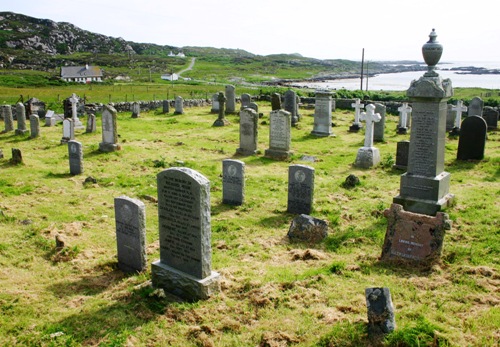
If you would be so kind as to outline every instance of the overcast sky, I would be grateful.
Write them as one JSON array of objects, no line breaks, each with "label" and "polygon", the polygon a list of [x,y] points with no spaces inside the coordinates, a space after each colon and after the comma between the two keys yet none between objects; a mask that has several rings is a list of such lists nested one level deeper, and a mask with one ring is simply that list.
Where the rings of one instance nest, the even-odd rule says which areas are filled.
[{"label": "overcast sky", "polygon": [[365,60],[422,60],[421,47],[427,40],[432,28],[436,29],[438,40],[445,47],[441,61],[500,61],[500,45],[499,4],[491,0],[458,1],[454,0],[421,0],[415,1],[393,0],[237,0],[14,0],[1,0],[0,11],[9,11],[60,22],[69,22],[85,30],[131,41],[177,46],[204,46],[220,48],[237,48],[261,55],[284,53],[298,53],[304,56],[322,59],[338,59],[361,60],[361,51],[365,48]]}]

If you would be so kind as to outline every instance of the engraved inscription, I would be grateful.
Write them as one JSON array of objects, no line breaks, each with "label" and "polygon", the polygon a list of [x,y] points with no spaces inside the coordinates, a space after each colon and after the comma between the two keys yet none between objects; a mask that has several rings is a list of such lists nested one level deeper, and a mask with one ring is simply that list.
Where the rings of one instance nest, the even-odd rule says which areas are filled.
[{"label": "engraved inscription", "polygon": [[436,142],[436,134],[438,127],[438,117],[432,111],[418,110],[413,114],[412,130],[410,144],[411,148],[410,151],[411,155],[410,159],[408,172],[415,175],[430,176],[434,176],[433,171],[435,171],[435,155],[437,143]]},{"label": "engraved inscription", "polygon": [[272,114],[271,118],[270,135],[270,148],[277,149],[288,151],[290,144],[290,128],[288,122],[288,117],[280,114]]}]

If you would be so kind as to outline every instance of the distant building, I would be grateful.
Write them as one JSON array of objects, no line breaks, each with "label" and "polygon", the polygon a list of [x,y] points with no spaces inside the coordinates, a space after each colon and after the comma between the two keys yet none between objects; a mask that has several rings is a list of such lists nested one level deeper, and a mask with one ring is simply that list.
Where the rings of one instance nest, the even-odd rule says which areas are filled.
[{"label": "distant building", "polygon": [[175,81],[179,79],[179,75],[175,73],[171,73],[173,74],[165,74],[161,76],[161,79],[171,81]]},{"label": "distant building", "polygon": [[96,66],[92,66],[87,65],[83,66],[79,66],[61,67],[61,79],[67,82],[78,82],[83,83],[98,82],[102,82],[102,76],[103,78],[102,70]]},{"label": "distant building", "polygon": [[167,55],[170,57],[177,57],[184,58],[186,57],[184,53],[180,52],[176,54],[174,54],[171,50],[170,53]]}]

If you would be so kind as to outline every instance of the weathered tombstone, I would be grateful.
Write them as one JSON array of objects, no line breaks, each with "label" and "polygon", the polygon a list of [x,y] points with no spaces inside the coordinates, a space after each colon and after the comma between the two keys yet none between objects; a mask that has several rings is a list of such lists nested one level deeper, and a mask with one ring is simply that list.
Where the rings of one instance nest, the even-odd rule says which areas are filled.
[{"label": "weathered tombstone", "polygon": [[2,108],[2,112],[5,125],[5,128],[4,133],[9,132],[14,130],[14,124],[12,112],[12,109],[10,105],[4,105]]},{"label": "weathered tombstone", "polygon": [[320,242],[328,236],[328,224],[326,221],[319,219],[313,217],[305,214],[300,214],[293,219],[288,232],[287,235],[291,241],[303,241],[307,242],[312,243]]},{"label": "weathered tombstone", "polygon": [[83,129],[84,127],[80,120],[79,119],[77,113],[77,107],[79,100],[79,99],[74,92],[70,98],[69,97],[69,101],[71,104],[72,116],[73,124],[75,129]]},{"label": "weathered tombstone", "polygon": [[223,160],[223,173],[222,177],[223,189],[223,203],[231,205],[242,205],[244,201],[245,189],[245,165],[242,161],[229,159],[225,159],[227,160]]},{"label": "weathered tombstone", "polygon": [[56,118],[54,116],[54,111],[50,110],[48,110],[45,116],[45,125],[46,127],[50,127],[55,126],[56,122]]},{"label": "weathered tombstone", "polygon": [[483,113],[484,103],[482,99],[478,97],[474,97],[470,102],[468,108],[468,116],[474,116],[474,115],[482,117]]},{"label": "weathered tombstone", "polygon": [[22,153],[20,149],[12,148],[11,151],[12,154],[11,163],[15,165],[22,164],[23,162]]},{"label": "weathered tombstone", "polygon": [[412,108],[407,104],[409,103],[405,102],[398,108],[399,114],[399,119],[397,133],[400,134],[407,134],[408,129],[409,127],[409,123],[410,115],[412,111]]},{"label": "weathered tombstone", "polygon": [[223,92],[219,92],[218,97],[219,106],[219,110],[218,117],[213,124],[213,126],[218,127],[225,126],[230,124],[228,120],[225,117],[225,103],[227,100]]},{"label": "weathered tombstone", "polygon": [[362,127],[362,125],[360,121],[360,112],[361,110],[364,106],[359,98],[356,98],[354,103],[350,104],[352,105],[350,106],[354,108],[354,121],[350,127],[349,128],[349,132],[358,132]]},{"label": "weathered tombstone", "polygon": [[181,96],[177,96],[175,99],[175,109],[174,114],[178,115],[179,114],[184,114],[184,109],[183,111],[184,106],[184,102],[182,97]]},{"label": "weathered tombstone", "polygon": [[269,158],[284,160],[289,158],[292,153],[290,150],[291,140],[291,114],[284,110],[278,110],[276,111],[272,111],[270,115],[269,147],[269,148],[265,150],[265,156]]},{"label": "weathered tombstone", "polygon": [[322,91],[316,90],[315,104],[314,123],[313,129],[311,133],[312,135],[321,137],[334,136],[332,129],[332,93],[328,91]]},{"label": "weathered tombstone", "polygon": [[102,114],[102,141],[99,145],[99,150],[102,152],[111,152],[119,150],[120,146],[117,144],[118,140],[117,125],[117,112],[115,108],[109,105],[105,105]]},{"label": "weathered tombstone", "polygon": [[72,119],[71,118],[68,118],[64,119],[62,124],[63,126],[63,133],[61,141],[61,144],[66,143],[71,140],[75,140],[74,128],[74,124]]},{"label": "weathered tombstone", "polygon": [[487,129],[487,123],[482,117],[476,116],[469,116],[462,122],[459,141],[458,143],[457,160],[482,160],[484,157]]},{"label": "weathered tombstone", "polygon": [[297,214],[310,214],[312,210],[314,191],[314,176],[315,171],[312,167],[304,165],[290,165],[288,175],[288,189],[287,212]]},{"label": "weathered tombstone", "polygon": [[400,260],[414,261],[425,264],[431,263],[437,260],[440,256],[442,249],[445,231],[451,229],[451,222],[446,214],[442,212],[436,212],[436,216],[431,216],[424,214],[410,212],[403,210],[403,206],[398,204],[393,203],[390,208],[384,211],[384,215],[388,221],[388,225],[383,246],[381,258],[383,261]]},{"label": "weathered tombstone", "polygon": [[283,106],[284,110],[290,113],[291,121],[291,125],[295,125],[299,120],[298,115],[297,96],[294,90],[289,90],[285,92]]},{"label": "weathered tombstone", "polygon": [[278,110],[282,108],[281,97],[282,96],[278,93],[273,93],[271,96],[271,105],[272,111]]},{"label": "weathered tombstone", "polygon": [[219,274],[211,270],[211,227],[210,204],[210,182],[201,174],[189,168],[171,168],[160,172],[157,176],[159,227],[160,259],[152,264],[152,283],[154,287],[162,288],[166,291],[190,301],[205,299],[220,291]]},{"label": "weathered tombstone", "polygon": [[452,106],[452,111],[455,113],[454,126],[450,134],[456,136],[460,135],[460,128],[462,116],[462,112],[463,112],[467,111],[467,107],[463,105],[463,101],[462,100],[458,100],[455,106]]},{"label": "weathered tombstone", "polygon": [[384,136],[385,126],[386,110],[386,106],[382,104],[376,102],[375,107],[375,113],[380,115],[380,119],[379,121],[374,123],[374,127],[373,138],[374,142],[382,142],[385,140]]},{"label": "weathered tombstone", "polygon": [[251,98],[250,94],[245,93],[241,95],[241,109],[243,109],[247,107],[249,107],[249,105],[251,102]]},{"label": "weathered tombstone", "polygon": [[23,135],[27,133],[29,131],[26,126],[26,118],[25,107],[23,103],[19,102],[16,105],[17,130],[16,128],[15,133],[17,135]]},{"label": "weathered tombstone", "polygon": [[363,147],[359,148],[356,159],[354,165],[356,167],[364,168],[368,168],[372,167],[376,165],[380,162],[380,154],[379,149],[373,146],[373,139],[374,123],[380,121],[381,117],[379,113],[375,113],[376,105],[370,104],[366,106],[367,112],[362,112],[360,116],[360,120],[365,120],[366,122],[365,138]]},{"label": "weathered tombstone", "polygon": [[368,333],[371,339],[376,339],[394,331],[396,327],[394,309],[389,288],[386,287],[382,288],[366,288],[365,293],[367,309],[368,323]]},{"label": "weathered tombstone", "polygon": [[30,137],[32,138],[36,138],[40,136],[40,125],[39,116],[34,114],[33,114],[31,115],[30,116]]},{"label": "weathered tombstone", "polygon": [[408,141],[399,141],[397,143],[396,158],[395,163],[393,166],[393,168],[406,171],[408,164],[408,158],[410,142]]},{"label": "weathered tombstone", "polygon": [[83,148],[81,143],[77,141],[71,140],[68,143],[69,164],[70,170],[70,175],[78,175],[83,173]]},{"label": "weathered tombstone", "polygon": [[163,110],[162,108],[162,110],[164,114],[168,114],[170,111],[170,104],[168,100],[163,100],[162,105]]},{"label": "weathered tombstone", "polygon": [[258,114],[253,109],[247,108],[240,111],[240,115],[239,119],[240,125],[240,145],[236,152],[242,155],[251,155],[256,154],[257,150],[258,138]]},{"label": "weathered tombstone", "polygon": [[444,159],[446,136],[446,119],[447,101],[453,94],[452,85],[450,79],[442,79],[434,69],[441,56],[442,46],[435,41],[436,35],[434,29],[430,35],[430,39],[422,49],[429,70],[419,79],[412,82],[407,94],[413,101],[412,123],[408,164],[407,172],[401,175],[400,188],[400,194],[393,199],[394,203],[402,205],[406,211],[431,215],[435,214],[452,201],[453,195],[449,193],[450,174],[444,171]]},{"label": "weathered tombstone", "polygon": [[127,273],[138,272],[144,271],[147,267],[146,246],[146,219],[145,206],[143,202],[139,200],[130,198],[126,196],[121,196],[114,199],[115,220],[116,230],[117,249],[118,267],[123,271]]},{"label": "weathered tombstone", "polygon": [[140,116],[140,104],[137,102],[133,102],[131,106],[131,111],[132,113],[131,118],[139,118]]},{"label": "weathered tombstone", "polygon": [[218,102],[219,93],[214,93],[212,97],[212,102],[211,113],[216,113],[218,114],[220,109],[219,100]]},{"label": "weathered tombstone", "polygon": [[455,124],[455,120],[456,116],[454,111],[451,109],[453,109],[453,105],[449,104],[447,104],[446,123],[446,131],[451,131],[453,128]]},{"label": "weathered tombstone", "polygon": [[485,120],[487,124],[488,128],[488,130],[498,129],[498,124],[499,112],[491,107],[489,106],[485,106],[483,110],[483,116],[482,116]]},{"label": "weathered tombstone", "polygon": [[96,116],[93,114],[89,114],[87,119],[86,128],[86,133],[92,133],[96,132]]},{"label": "weathered tombstone", "polygon": [[258,104],[254,102],[250,102],[248,106],[248,108],[250,108],[254,110],[254,111],[258,113],[259,109]]},{"label": "weathered tombstone", "polygon": [[225,88],[226,104],[225,108],[225,112],[228,114],[232,114],[236,112],[236,106],[235,87],[232,85],[226,85]]}]

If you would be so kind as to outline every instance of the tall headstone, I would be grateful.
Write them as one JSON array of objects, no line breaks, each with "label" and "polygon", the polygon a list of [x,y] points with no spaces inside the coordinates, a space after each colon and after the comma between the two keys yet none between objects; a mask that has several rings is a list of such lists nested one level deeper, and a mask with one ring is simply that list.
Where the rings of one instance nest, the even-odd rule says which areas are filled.
[{"label": "tall headstone", "polygon": [[474,115],[482,117],[483,113],[484,103],[482,99],[478,97],[474,97],[470,102],[468,108],[468,116],[474,116]]},{"label": "tall headstone", "polygon": [[164,114],[168,114],[170,111],[170,102],[167,100],[163,100],[162,105],[162,110]]},{"label": "tall headstone", "polygon": [[10,105],[5,105],[2,107],[2,111],[4,122],[5,128],[4,133],[9,132],[14,130],[14,124],[12,112],[12,109]]},{"label": "tall headstone", "polygon": [[99,150],[102,152],[111,152],[119,150],[121,148],[118,144],[117,121],[117,112],[115,108],[109,105],[105,105],[102,114],[102,142],[99,143]]},{"label": "tall headstone", "polygon": [[364,168],[368,168],[372,167],[376,165],[380,162],[380,154],[379,149],[373,146],[374,126],[374,122],[379,122],[381,118],[380,114],[376,113],[375,112],[376,105],[370,104],[366,106],[367,112],[362,112],[360,116],[360,120],[366,121],[366,125],[364,145],[363,147],[359,148],[356,159],[354,165],[356,167]]},{"label": "tall headstone", "polygon": [[145,206],[143,202],[139,200],[130,198],[126,196],[121,196],[114,199],[115,220],[116,231],[118,266],[121,270],[128,273],[145,271],[147,266],[146,247],[146,219]]},{"label": "tall headstone", "polygon": [[281,97],[282,96],[278,93],[273,93],[271,96],[271,105],[272,111],[278,110],[282,108]]},{"label": "tall headstone", "polygon": [[236,112],[236,104],[235,87],[232,85],[226,85],[225,88],[226,104],[225,108],[225,112],[228,114],[232,114]]},{"label": "tall headstone", "polygon": [[411,111],[412,113],[412,108],[409,106],[407,102],[405,102],[398,108],[399,114],[399,119],[397,133],[400,134],[406,134],[408,130],[409,126],[409,122]]},{"label": "tall headstone", "polygon": [[289,165],[288,182],[287,212],[297,214],[305,214],[307,215],[311,213],[313,204],[314,188],[314,176],[315,171],[313,167],[302,165]]},{"label": "tall headstone", "polygon": [[311,133],[313,135],[321,137],[333,136],[332,125],[332,93],[328,91],[321,91],[317,90],[316,93],[315,102],[314,125],[313,129]]},{"label": "tall headstone", "polygon": [[251,102],[251,98],[250,94],[244,93],[241,96],[241,109],[248,108]]},{"label": "tall headstone", "polygon": [[483,110],[483,116],[482,116],[485,120],[488,126],[488,130],[491,130],[498,129],[498,124],[499,112],[491,107],[489,106],[485,106]]},{"label": "tall headstone", "polygon": [[455,113],[453,110],[453,105],[451,104],[447,104],[446,124],[446,131],[451,131],[453,128],[455,124],[455,117],[456,119]]},{"label": "tall headstone", "polygon": [[131,111],[132,113],[131,118],[139,118],[140,116],[140,104],[137,102],[133,102],[131,106]]},{"label": "tall headstone", "polygon": [[451,110],[455,113],[454,124],[452,131],[451,129],[451,134],[456,136],[460,135],[460,128],[462,116],[462,112],[466,112],[467,111],[467,107],[463,105],[463,101],[462,100],[458,100],[455,106],[452,106]]},{"label": "tall headstone", "polygon": [[385,287],[381,288],[366,288],[365,293],[367,309],[368,323],[368,333],[371,339],[376,339],[379,337],[390,333],[394,331],[396,327],[394,309],[389,288]]},{"label": "tall headstone", "polygon": [[92,133],[96,132],[96,127],[97,129],[96,122],[96,116],[93,114],[89,114],[87,119],[86,128],[86,133]]},{"label": "tall headstone", "polygon": [[213,126],[218,127],[225,126],[230,124],[228,120],[225,117],[225,103],[227,100],[223,92],[219,92],[218,97],[219,107],[219,111],[217,120],[213,123]]},{"label": "tall headstone", "polygon": [[284,160],[289,158],[292,153],[290,150],[291,140],[291,113],[284,110],[278,110],[276,111],[272,111],[270,115],[269,147],[269,148],[265,150],[265,156],[269,158]]},{"label": "tall headstone", "polygon": [[220,109],[219,100],[218,102],[219,93],[216,93],[212,95],[212,102],[211,113],[216,113],[218,114]]},{"label": "tall headstone", "polygon": [[428,66],[428,71],[418,80],[413,80],[406,94],[413,100],[412,125],[410,139],[410,146],[407,172],[401,176],[400,189],[400,194],[393,199],[394,203],[402,205],[406,211],[430,215],[434,215],[452,201],[453,195],[449,193],[450,174],[444,171],[444,159],[446,136],[446,123],[447,101],[453,94],[452,85],[450,79],[443,79],[434,70],[442,52],[442,46],[436,42],[436,32],[432,30],[429,41],[422,48],[424,59]]},{"label": "tall headstone", "polygon": [[299,121],[298,114],[297,97],[296,92],[292,90],[285,91],[283,105],[284,110],[290,113],[291,120],[291,124],[294,125]]},{"label": "tall headstone", "polygon": [[375,107],[375,113],[379,114],[380,115],[380,119],[379,121],[374,123],[374,129],[373,138],[374,142],[381,142],[385,141],[384,134],[385,129],[386,107],[385,105],[376,102]]},{"label": "tall headstone", "polygon": [[23,135],[29,132],[29,131],[26,126],[26,118],[25,107],[23,103],[19,102],[16,105],[17,130],[16,128],[15,133],[17,135]]},{"label": "tall headstone", "polygon": [[33,114],[31,115],[30,116],[30,137],[32,138],[36,138],[40,136],[40,123],[39,116],[34,114]]},{"label": "tall headstone", "polygon": [[71,104],[72,118],[75,130],[76,129],[83,129],[84,127],[80,120],[79,119],[77,113],[77,108],[79,100],[79,98],[73,93],[71,97],[70,96],[69,101]]},{"label": "tall headstone", "polygon": [[239,154],[244,155],[252,155],[257,153],[258,137],[258,116],[257,112],[250,108],[247,108],[240,111],[240,118],[239,116],[240,127],[239,131],[240,135],[240,143],[239,148],[235,151]]},{"label": "tall headstone", "polygon": [[66,143],[71,140],[75,140],[74,124],[72,119],[70,118],[65,118],[62,123],[63,127],[63,133],[61,141],[61,144]]},{"label": "tall headstone", "polygon": [[226,204],[238,206],[243,204],[244,200],[245,192],[245,166],[244,162],[237,160],[227,159],[223,161],[223,173],[222,177],[223,189],[223,203]]},{"label": "tall headstone", "polygon": [[350,127],[349,128],[349,132],[358,132],[362,127],[362,125],[360,121],[360,116],[361,110],[364,106],[359,98],[357,98],[354,103],[350,104],[352,105],[350,106],[354,108],[354,121]]},{"label": "tall headstone", "polygon": [[393,166],[393,168],[406,171],[407,169],[408,163],[408,159],[410,142],[408,141],[399,141],[397,143],[396,158],[395,163]]},{"label": "tall headstone", "polygon": [[84,170],[83,167],[83,150],[82,145],[79,141],[69,140],[68,143],[69,164],[70,170],[70,175],[77,175],[82,174]]},{"label": "tall headstone", "polygon": [[187,300],[194,301],[207,298],[220,291],[219,274],[211,269],[211,227],[210,204],[210,182],[201,174],[189,168],[171,168],[160,172],[157,176],[159,227],[160,259],[152,264],[152,284]]},{"label": "tall headstone", "polygon": [[181,96],[177,96],[175,99],[175,109],[174,114],[178,115],[179,114],[184,114],[184,102],[182,97]]},{"label": "tall headstone", "polygon": [[460,136],[458,144],[457,159],[460,160],[481,160],[484,158],[484,154],[487,132],[487,124],[483,118],[479,116],[470,116],[465,118],[461,125]]}]

